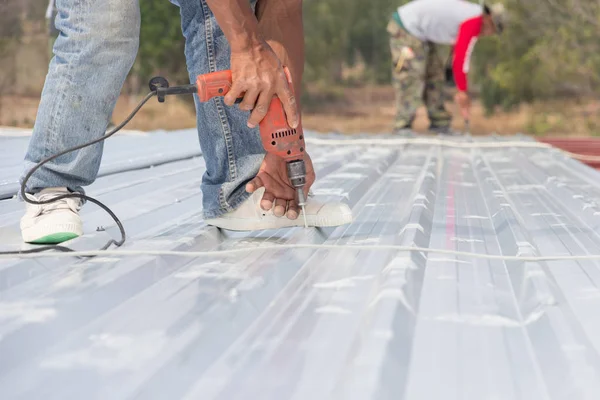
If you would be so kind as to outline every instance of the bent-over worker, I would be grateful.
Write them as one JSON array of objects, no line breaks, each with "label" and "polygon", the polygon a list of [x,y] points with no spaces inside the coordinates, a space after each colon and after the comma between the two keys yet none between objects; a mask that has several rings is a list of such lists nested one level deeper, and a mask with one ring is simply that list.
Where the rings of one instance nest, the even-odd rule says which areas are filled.
[{"label": "bent-over worker", "polygon": [[[235,230],[269,229],[304,225],[300,222],[296,193],[287,176],[284,160],[264,151],[257,128],[275,94],[281,99],[291,126],[299,126],[298,101],[304,62],[304,49],[301,0],[171,0],[181,9],[181,26],[186,41],[185,52],[190,79],[193,83],[198,75],[228,69],[232,71],[233,85],[227,96],[204,103],[196,102],[198,136],[207,167],[202,182],[202,211],[207,224]],[[125,79],[136,57],[140,27],[139,0],[84,1],[76,0],[56,0],[57,15],[55,25],[60,33],[53,47],[54,56],[49,67],[32,136],[25,159],[26,172],[46,157],[103,136]],[[101,143],[56,158],[37,170],[28,182],[27,195],[40,201],[49,200],[72,191],[83,192],[83,187],[92,184],[97,177],[103,150]],[[83,231],[79,211],[82,204],[78,199],[69,198],[42,205],[26,204],[26,212],[21,221],[23,241],[34,243],[59,243],[82,235]],[[335,201],[323,204],[311,199],[306,203],[306,217],[310,226],[334,226],[352,222],[349,206]],[[315,177],[310,157],[305,155],[307,192]],[[296,88],[296,98],[288,84],[282,65],[289,66]],[[233,107],[236,97],[244,97],[239,107]]]},{"label": "bent-over worker", "polygon": [[468,120],[470,116],[470,99],[467,92],[468,88],[467,74],[469,70],[470,58],[478,38],[503,32],[504,8],[500,3],[489,7],[462,0],[414,0],[396,9],[387,27],[390,39],[393,67],[393,84],[396,94],[396,109],[395,132],[410,128],[420,105],[425,103],[430,121],[430,130],[442,133],[448,133],[452,117],[444,105],[444,90],[445,80],[444,67],[438,55],[437,44],[453,45],[452,66],[454,80],[458,90],[455,96],[455,100],[464,119]]}]

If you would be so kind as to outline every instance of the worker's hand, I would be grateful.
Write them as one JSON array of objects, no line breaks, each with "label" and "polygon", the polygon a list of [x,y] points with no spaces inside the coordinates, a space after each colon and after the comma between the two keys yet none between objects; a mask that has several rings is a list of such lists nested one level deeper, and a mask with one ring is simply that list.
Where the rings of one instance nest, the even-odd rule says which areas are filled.
[{"label": "worker's hand", "polygon": [[471,102],[468,93],[463,91],[458,91],[460,92],[457,92],[454,99],[459,108],[461,115],[465,120],[469,120],[470,118],[470,110]]},{"label": "worker's hand", "polygon": [[[274,215],[281,217],[285,215],[292,220],[298,219],[299,209],[296,196],[296,191],[291,184],[287,175],[287,171],[285,161],[280,157],[267,153],[256,177],[246,185],[246,191],[252,193],[262,187],[266,187],[260,204],[262,209],[266,211],[273,209]],[[304,158],[306,169],[306,185],[304,189],[306,196],[315,179],[315,174],[313,165],[310,157],[306,152]]]},{"label": "worker's hand", "polygon": [[240,108],[248,111],[253,110],[247,123],[250,128],[256,127],[266,115],[273,96],[277,95],[281,101],[288,120],[288,124],[293,128],[297,128],[299,121],[298,109],[295,98],[286,78],[281,62],[268,44],[263,41],[261,43],[244,50],[232,51],[231,56],[232,88],[225,97],[225,103],[230,106],[234,104],[237,98],[243,97]]}]

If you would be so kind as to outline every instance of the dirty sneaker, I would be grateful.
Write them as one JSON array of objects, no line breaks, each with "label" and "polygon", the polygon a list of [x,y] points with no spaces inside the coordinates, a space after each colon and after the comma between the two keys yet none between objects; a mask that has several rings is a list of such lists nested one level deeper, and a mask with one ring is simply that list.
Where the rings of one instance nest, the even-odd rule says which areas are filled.
[{"label": "dirty sneaker", "polygon": [[[81,219],[78,213],[81,206],[81,200],[73,198],[67,198],[52,203],[41,205],[37,205],[26,203],[26,213],[22,218],[20,223],[22,235],[24,242],[38,244],[56,244],[81,236],[83,232]],[[60,188],[47,188],[35,194],[27,194],[31,200],[43,201],[69,193],[67,188],[62,187]]]},{"label": "dirty sneaker", "polygon": [[[304,227],[304,220],[301,210],[297,220],[288,219],[286,216],[280,217],[275,216],[272,211],[265,211],[261,209],[260,204],[264,191],[263,187],[253,193],[240,207],[233,211],[216,218],[206,220],[206,223],[223,229],[238,231],[245,231],[274,229],[290,227]],[[338,202],[321,203],[309,197],[306,206],[306,218],[308,226],[313,227],[333,227],[348,224],[352,222],[352,213],[350,208],[346,204]]]}]

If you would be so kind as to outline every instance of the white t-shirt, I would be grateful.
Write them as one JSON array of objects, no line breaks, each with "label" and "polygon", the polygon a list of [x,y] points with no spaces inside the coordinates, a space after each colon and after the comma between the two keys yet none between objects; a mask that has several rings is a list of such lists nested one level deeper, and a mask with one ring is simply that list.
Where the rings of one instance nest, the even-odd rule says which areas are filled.
[{"label": "white t-shirt", "polygon": [[415,0],[398,8],[398,12],[403,25],[408,32],[419,39],[425,41],[442,44],[453,44],[455,43],[460,25],[466,20],[482,15],[483,11],[481,6],[477,4],[462,0]]}]

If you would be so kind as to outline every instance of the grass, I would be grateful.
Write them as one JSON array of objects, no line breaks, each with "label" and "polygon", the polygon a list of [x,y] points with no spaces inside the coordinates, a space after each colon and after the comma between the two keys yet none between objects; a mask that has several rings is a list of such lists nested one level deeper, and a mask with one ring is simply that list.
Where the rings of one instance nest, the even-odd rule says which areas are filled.
[{"label": "grass", "polygon": [[[334,85],[310,84],[303,97],[304,105],[303,123],[305,128],[325,132],[335,131],[348,133],[373,132],[389,132],[393,124],[395,111],[393,89],[389,86],[375,86],[344,88]],[[507,112],[499,109],[489,117],[479,102],[474,103],[471,121],[471,133],[476,134],[487,134],[492,133],[505,134],[526,133],[543,136],[600,136],[600,101],[593,99],[576,100],[548,100],[530,105],[523,105],[513,111]],[[49,57],[45,28],[42,24],[24,37],[20,45],[5,49],[0,55],[0,103],[0,125],[31,128],[34,123],[41,90],[47,69]],[[170,98],[162,105],[152,99],[127,127],[131,129],[146,130],[164,129],[169,130],[195,127],[195,113],[189,102],[176,98]],[[140,100],[141,96],[129,96],[124,94],[118,100],[113,117],[113,122],[119,123]],[[414,126],[417,131],[427,130],[428,122],[425,110],[420,108]],[[456,117],[452,126],[459,131],[463,128],[463,121]],[[456,114],[455,106],[449,102],[448,109]]]},{"label": "grass", "polygon": [[[582,99],[577,101],[571,100],[554,100],[523,105],[511,111],[504,111],[499,108],[489,117],[479,101],[474,101],[471,119],[471,133],[478,135],[494,133],[501,134],[511,134],[522,133],[547,136],[576,136],[583,137],[600,135],[600,102],[594,99]],[[369,88],[353,88],[345,89],[345,100],[338,102],[333,102],[316,110],[309,108],[304,118],[304,125],[309,128],[322,131],[334,131],[350,133],[367,132],[389,132],[393,123],[395,111],[393,90],[388,87],[373,87]],[[414,127],[418,131],[425,131],[429,124],[425,109],[421,107],[418,111]],[[462,130],[464,125],[461,118],[454,118],[453,127],[457,130]],[[446,107],[455,115],[459,115],[455,105],[449,102]]]},{"label": "grass", "polygon": [[[474,103],[471,121],[471,132],[478,135],[491,133],[506,134],[524,133],[543,136],[570,136],[583,137],[600,135],[600,102],[591,99],[578,101],[556,100],[521,106],[516,110],[508,112],[498,110],[488,118],[479,102]],[[389,132],[392,126],[395,112],[393,90],[388,87],[368,87],[364,88],[338,88],[332,92],[335,96],[318,97],[317,106],[306,105],[303,117],[304,128],[324,132],[360,133],[365,132]],[[195,126],[195,113],[189,103],[177,98],[169,98],[163,105],[152,99],[128,126],[129,129],[146,130],[162,129],[167,130],[190,128]],[[21,127],[33,127],[39,98],[33,96],[0,96],[0,124]],[[114,122],[120,122],[139,101],[140,97],[122,95],[118,100],[113,117]],[[425,131],[429,125],[425,111],[422,107],[418,112],[414,126],[417,131]],[[463,130],[463,121],[456,117],[453,124],[456,130]],[[448,109],[455,113],[455,105],[448,103]],[[310,100],[316,98],[309,91],[306,99]]]}]

